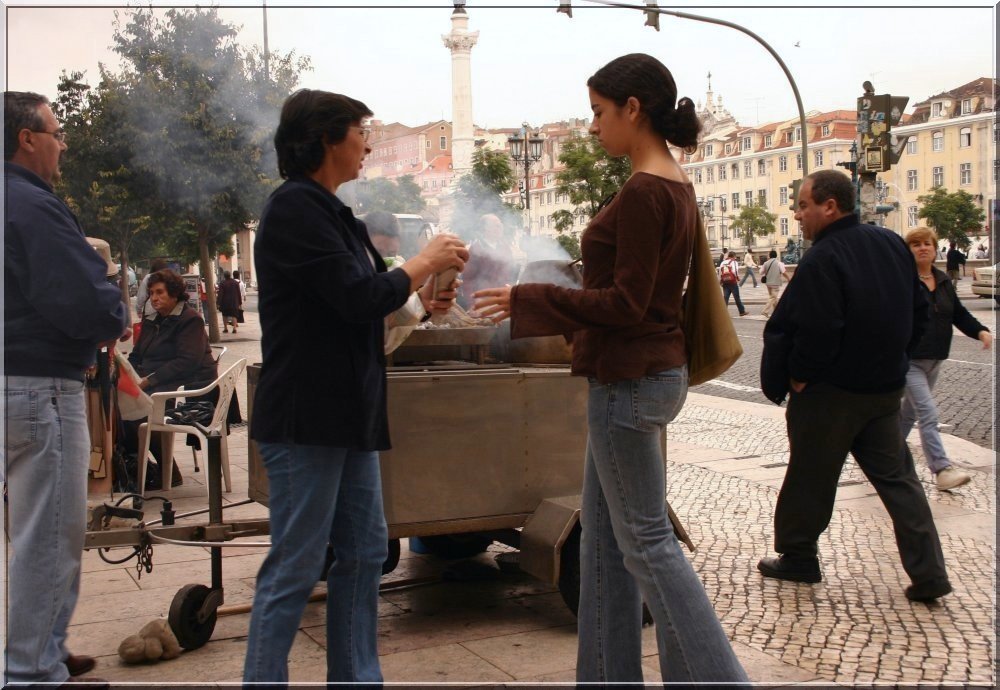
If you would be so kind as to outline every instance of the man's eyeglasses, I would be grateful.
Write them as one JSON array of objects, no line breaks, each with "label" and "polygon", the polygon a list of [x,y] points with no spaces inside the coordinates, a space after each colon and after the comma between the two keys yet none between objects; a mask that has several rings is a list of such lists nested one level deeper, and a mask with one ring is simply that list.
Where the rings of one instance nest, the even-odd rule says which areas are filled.
[{"label": "man's eyeglasses", "polygon": [[367,126],[350,126],[350,128],[357,129],[359,130],[365,142],[369,141],[372,131],[371,127]]},{"label": "man's eyeglasses", "polygon": [[56,140],[60,142],[64,142],[66,138],[66,132],[62,129],[58,129],[52,132],[41,130],[28,130],[34,133],[40,133],[47,134],[53,136]]}]

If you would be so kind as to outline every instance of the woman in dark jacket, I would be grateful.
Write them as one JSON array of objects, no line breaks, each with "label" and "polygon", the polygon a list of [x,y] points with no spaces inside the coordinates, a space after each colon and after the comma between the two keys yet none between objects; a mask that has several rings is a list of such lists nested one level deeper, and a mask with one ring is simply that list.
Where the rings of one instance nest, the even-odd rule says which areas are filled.
[{"label": "woman in dark jacket", "polygon": [[938,415],[932,392],[943,361],[949,357],[953,325],[969,337],[981,341],[985,350],[992,345],[993,335],[960,303],[954,284],[948,275],[933,266],[938,238],[931,229],[920,227],[907,232],[906,240],[915,258],[918,274],[930,305],[930,320],[926,331],[911,353],[901,413],[901,429],[904,441],[917,420],[924,453],[938,489],[947,491],[969,482],[971,478],[968,473],[952,465],[945,451],[938,428]]},{"label": "woman in dark jacket", "polygon": [[261,216],[253,251],[258,281],[263,358],[254,403],[252,433],[268,476],[271,547],[257,577],[244,672],[245,683],[288,683],[288,656],[306,604],[325,559],[328,540],[335,556],[327,574],[327,682],[382,683],[377,650],[378,585],[387,551],[388,532],[383,511],[378,451],[389,448],[383,325],[386,316],[402,307],[418,288],[426,311],[447,311],[455,294],[454,285],[433,299],[430,276],[451,267],[462,269],[469,254],[457,236],[439,234],[416,256],[389,271],[365,231],[336,194],[341,184],[356,179],[368,152],[368,129],[361,122],[373,113],[361,102],[339,94],[302,88],[284,102],[274,141],[283,184],[269,197]]},{"label": "woman in dark jacket", "polygon": [[[182,278],[170,269],[150,273],[147,283],[148,300],[154,310],[153,315],[146,317],[138,339],[129,355],[129,360],[141,378],[139,385],[146,393],[174,391],[183,386],[188,390],[202,388],[217,379],[217,367],[209,345],[204,322],[200,315],[186,304],[186,289]],[[125,424],[125,450],[134,452],[138,448],[137,435],[138,427],[145,419]],[[181,484],[180,474],[175,463],[171,485]],[[154,456],[158,459],[162,456],[158,442],[151,444]],[[206,399],[218,398],[215,392]]]},{"label": "woman in dark jacket", "polygon": [[231,323],[233,333],[237,332],[238,317],[242,307],[242,299],[240,285],[238,281],[234,279],[229,271],[225,271],[223,280],[218,289],[218,306],[223,316],[224,332],[228,332],[228,327]]}]

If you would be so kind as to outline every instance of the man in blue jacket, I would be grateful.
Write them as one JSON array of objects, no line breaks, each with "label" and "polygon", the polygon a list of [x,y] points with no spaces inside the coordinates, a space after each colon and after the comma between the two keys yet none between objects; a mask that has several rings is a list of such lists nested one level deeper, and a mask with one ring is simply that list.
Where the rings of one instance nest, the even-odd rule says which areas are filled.
[{"label": "man in blue jacket", "polygon": [[61,155],[67,148],[64,135],[44,95],[5,91],[4,133],[5,185],[4,319],[6,431],[3,477],[7,485],[11,555],[8,565],[8,599],[6,683],[61,683],[94,667],[93,658],[70,656],[65,646],[67,627],[78,597],[82,549],[86,527],[87,474],[91,447],[85,409],[85,371],[95,363],[95,349],[126,334],[126,312],[118,289],[106,281],[106,263],[88,243],[74,215],[53,192]]},{"label": "man in blue jacket", "polygon": [[777,501],[775,516],[775,548],[782,556],[761,559],[757,567],[765,577],[812,583],[821,581],[816,542],[832,518],[837,482],[849,451],[873,485],[891,517],[903,566],[913,583],[904,592],[910,600],[931,601],[951,591],[932,514],[910,458],[903,454],[899,420],[909,352],[926,327],[928,305],[920,287],[912,255],[902,239],[885,229],[861,224],[854,212],[854,188],[848,176],[831,169],[807,176],[800,189],[796,215],[806,239],[814,241],[765,328],[761,378],[766,397],[779,403],[790,394],[786,416],[790,450],[789,466]]}]

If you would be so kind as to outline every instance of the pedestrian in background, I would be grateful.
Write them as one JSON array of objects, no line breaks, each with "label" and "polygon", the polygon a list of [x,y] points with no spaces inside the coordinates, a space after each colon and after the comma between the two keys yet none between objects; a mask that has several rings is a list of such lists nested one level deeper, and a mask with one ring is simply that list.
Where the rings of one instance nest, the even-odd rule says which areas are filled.
[{"label": "pedestrian in background", "polygon": [[900,423],[905,452],[910,453],[905,441],[916,421],[919,426],[919,433],[926,460],[939,490],[949,491],[970,481],[971,477],[968,473],[952,465],[944,448],[938,427],[938,413],[932,393],[943,362],[949,357],[953,326],[969,337],[980,341],[985,349],[990,349],[993,337],[987,328],[975,318],[959,300],[954,284],[948,275],[933,266],[937,237],[933,230],[925,227],[911,229],[906,235],[906,241],[913,255],[924,293],[930,303],[930,324],[911,354],[901,412]]},{"label": "pedestrian in background", "polygon": [[242,294],[239,284],[229,271],[224,271],[224,278],[217,289],[217,305],[222,314],[224,328],[223,333],[228,332],[228,326],[232,325],[232,332],[237,334],[238,319],[242,306]]},{"label": "pedestrian in background", "polygon": [[6,574],[7,599],[5,684],[63,683],[94,668],[94,658],[71,655],[66,647],[67,629],[78,598],[87,513],[87,481],[91,443],[85,407],[85,372],[95,364],[95,351],[127,335],[128,314],[119,289],[106,280],[108,265],[87,241],[73,213],[53,192],[62,153],[67,149],[64,133],[44,96],[28,92],[4,92],[5,215],[4,220],[4,355],[5,447],[0,479],[6,484],[7,531],[10,557]]},{"label": "pedestrian in background", "polygon": [[930,601],[951,592],[940,543],[928,502],[911,460],[905,457],[900,429],[900,403],[908,366],[907,353],[919,340],[927,325],[927,305],[910,252],[901,238],[886,229],[860,223],[854,211],[855,193],[850,177],[836,170],[823,170],[806,177],[799,191],[795,219],[801,223],[803,237],[814,242],[797,267],[795,275],[765,328],[761,373],[763,393],[775,403],[789,396],[786,414],[790,453],[788,467],[775,507],[775,549],[781,556],[762,558],[757,567],[765,577],[809,583],[820,582],[818,539],[829,525],[843,464],[849,452],[874,487],[891,518],[903,566],[913,583],[904,592],[910,600]]},{"label": "pedestrian in background", "polygon": [[232,276],[239,286],[241,298],[241,303],[244,304],[246,303],[246,286],[245,282],[241,280],[241,273],[237,270],[232,271]]},{"label": "pedestrian in background", "polygon": [[946,268],[949,278],[954,282],[961,280],[960,267],[961,265],[961,272],[964,273],[964,267],[966,263],[966,255],[958,249],[955,241],[950,241],[946,257]]},{"label": "pedestrian in background", "polygon": [[754,289],[758,286],[757,278],[754,269],[758,267],[754,256],[750,248],[748,247],[744,257],[744,262],[745,274],[739,284],[741,288],[748,278],[752,278]]},{"label": "pedestrian in background", "polygon": [[167,264],[165,260],[158,258],[152,261],[150,265],[150,272],[145,275],[137,288],[136,301],[136,312],[139,322],[148,317],[155,317],[156,311],[149,302],[148,287],[149,276],[153,273],[163,270],[167,268]]},{"label": "pedestrian in background", "polygon": [[761,269],[762,279],[766,286],[768,293],[768,301],[765,307],[762,311],[762,315],[769,318],[778,304],[778,300],[781,283],[783,278],[787,281],[787,273],[785,265],[779,260],[776,249],[769,252],[769,258],[763,265]]},{"label": "pedestrian in background", "polygon": [[720,263],[719,270],[719,278],[725,300],[726,306],[728,307],[730,296],[734,297],[736,306],[741,317],[749,315],[749,313],[745,308],[740,296],[739,273],[739,263],[736,259],[735,252],[729,251],[724,260]]},{"label": "pedestrian in background", "polygon": [[662,681],[676,683],[744,683],[748,681],[695,571],[684,556],[666,514],[664,497],[665,467],[661,444],[665,427],[681,411],[688,390],[687,355],[680,321],[682,288],[691,260],[699,211],[693,187],[668,145],[684,148],[697,144],[700,125],[692,100],[679,99],[672,74],[656,58],[633,53],[611,61],[588,80],[593,120],[590,130],[610,156],[629,156],[632,174],[615,197],[591,221],[580,238],[585,267],[582,290],[547,284],[522,284],[477,291],[475,309],[497,321],[511,317],[511,337],[573,335],[573,374],[589,377],[588,436],[581,515],[578,681],[598,683],[642,682],[641,613],[644,600],[655,622]]},{"label": "pedestrian in background", "polygon": [[382,683],[377,646],[378,586],[387,552],[388,534],[383,508],[378,451],[389,448],[383,325],[385,316],[400,308],[414,291],[423,288],[431,311],[446,312],[455,296],[454,284],[436,295],[429,295],[432,275],[453,266],[462,269],[469,254],[457,236],[437,234],[418,255],[389,271],[364,229],[336,194],[341,184],[356,179],[367,155],[370,130],[361,122],[373,113],[361,102],[344,95],[301,88],[284,101],[274,141],[282,184],[269,198],[262,212],[254,246],[263,357],[254,403],[252,432],[268,476],[271,546],[257,576],[244,671],[244,682],[282,684],[288,682],[288,658],[306,604],[324,564],[328,542],[335,557],[327,572],[326,635],[327,683]]}]

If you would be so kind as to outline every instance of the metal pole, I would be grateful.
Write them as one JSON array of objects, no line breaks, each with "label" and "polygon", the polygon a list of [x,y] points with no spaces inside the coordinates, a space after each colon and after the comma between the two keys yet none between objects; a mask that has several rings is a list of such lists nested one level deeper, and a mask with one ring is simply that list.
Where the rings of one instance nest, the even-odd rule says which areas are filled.
[{"label": "metal pole", "polygon": [[739,31],[754,39],[767,50],[778,63],[788,80],[793,92],[798,110],[801,130],[801,141],[803,178],[808,175],[808,141],[805,113],[800,94],[795,81],[786,65],[775,50],[759,36],[750,30],[738,24],[724,20],[646,5],[635,5],[605,0],[584,0],[602,5],[643,11],[675,16],[679,18],[688,19],[725,26]]},{"label": "metal pole", "polygon": [[528,149],[528,139],[527,128],[525,128],[523,137],[525,192],[525,206],[527,213],[527,223],[528,235],[531,236],[531,229],[532,225],[530,197],[530,155]]},{"label": "metal pole", "polygon": [[269,57],[268,36],[267,13],[266,0],[262,3],[263,17],[263,48],[264,70],[265,83],[269,83]]}]

